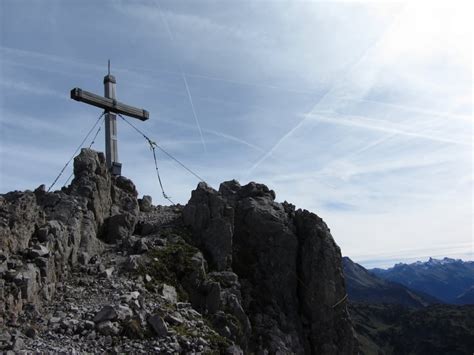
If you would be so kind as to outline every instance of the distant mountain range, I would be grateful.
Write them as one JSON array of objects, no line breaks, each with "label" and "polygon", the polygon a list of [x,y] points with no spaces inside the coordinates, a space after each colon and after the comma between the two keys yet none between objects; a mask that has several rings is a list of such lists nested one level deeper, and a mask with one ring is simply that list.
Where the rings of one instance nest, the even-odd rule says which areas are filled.
[{"label": "distant mountain range", "polygon": [[474,262],[448,258],[440,259],[435,259],[431,258],[425,262],[417,262],[409,264],[400,263],[388,269],[381,269],[377,268],[369,270],[370,273],[387,281],[399,283],[412,290],[424,293],[450,304],[474,304]]},{"label": "distant mountain range", "polygon": [[343,257],[343,266],[346,284],[346,288],[350,301],[374,304],[398,304],[410,307],[420,308],[432,304],[441,303],[439,300],[426,294],[414,291],[400,284],[382,279],[372,274],[366,269],[360,265],[354,262],[349,257]]},{"label": "distant mountain range", "polygon": [[368,270],[344,256],[343,266],[351,316],[357,335],[360,354],[471,354],[474,347],[474,277],[473,262],[465,262],[446,258],[442,260],[431,259],[427,262],[419,262],[411,264],[398,264],[387,270],[378,269]]}]

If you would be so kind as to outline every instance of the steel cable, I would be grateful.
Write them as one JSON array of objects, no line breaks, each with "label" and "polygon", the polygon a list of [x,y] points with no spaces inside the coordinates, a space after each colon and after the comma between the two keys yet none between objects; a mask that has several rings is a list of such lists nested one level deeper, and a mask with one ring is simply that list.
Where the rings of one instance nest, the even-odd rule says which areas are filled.
[{"label": "steel cable", "polygon": [[76,149],[70,159],[69,159],[53,182],[49,187],[47,191],[48,192],[50,192],[52,188],[56,183],[63,173],[72,160],[73,160],[77,153],[82,147],[92,132],[105,114],[105,110],[99,117],[80,144]]}]

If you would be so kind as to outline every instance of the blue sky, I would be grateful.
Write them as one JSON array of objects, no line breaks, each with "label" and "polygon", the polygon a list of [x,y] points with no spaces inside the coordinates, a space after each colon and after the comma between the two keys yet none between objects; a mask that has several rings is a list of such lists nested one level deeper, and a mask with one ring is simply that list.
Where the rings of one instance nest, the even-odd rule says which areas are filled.
[{"label": "blue sky", "polygon": [[[366,2],[256,1],[109,1],[0,0],[0,165],[0,192],[35,188],[42,183],[49,185],[100,114],[100,110],[69,99],[70,88],[78,87],[101,94],[109,57],[112,63],[112,72],[117,78],[117,100],[148,109],[151,118],[148,122],[133,121],[165,149],[189,166],[215,188],[223,181],[235,178],[244,184],[250,181],[263,182],[278,193],[276,198],[313,211],[325,219],[344,254],[369,267],[437,256],[473,258],[472,91],[472,35],[470,2]],[[118,122],[119,156],[123,166],[122,173],[136,183],[140,193],[152,195],[155,204],[167,204],[160,194],[150,151],[143,139],[122,122]],[[165,190],[177,202],[185,203],[198,180],[162,154],[157,153]],[[103,151],[103,130],[93,147]],[[59,182],[59,188],[70,173],[68,169]]]}]

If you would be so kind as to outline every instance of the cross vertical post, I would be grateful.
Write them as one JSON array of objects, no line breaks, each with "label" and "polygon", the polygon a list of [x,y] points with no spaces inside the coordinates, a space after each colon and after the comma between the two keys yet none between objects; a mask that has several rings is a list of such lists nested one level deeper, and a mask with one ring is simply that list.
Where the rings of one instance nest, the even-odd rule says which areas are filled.
[{"label": "cross vertical post", "polygon": [[[121,165],[118,158],[117,129],[117,124],[116,115],[107,110],[106,109],[105,120],[105,140],[106,160],[107,166],[113,175],[121,175]],[[116,99],[116,80],[114,76],[109,73],[109,74],[104,77],[104,96],[115,101]]]},{"label": "cross vertical post", "polygon": [[106,163],[108,168],[112,175],[121,175],[121,169],[122,165],[119,161],[118,156],[117,129],[117,119],[116,115],[123,115],[135,118],[144,121],[149,120],[149,112],[143,109],[131,106],[116,100],[116,80],[114,76],[110,74],[110,60],[108,63],[108,73],[104,78],[104,97],[77,87],[73,88],[70,93],[70,98],[103,109],[105,113],[105,137]]}]

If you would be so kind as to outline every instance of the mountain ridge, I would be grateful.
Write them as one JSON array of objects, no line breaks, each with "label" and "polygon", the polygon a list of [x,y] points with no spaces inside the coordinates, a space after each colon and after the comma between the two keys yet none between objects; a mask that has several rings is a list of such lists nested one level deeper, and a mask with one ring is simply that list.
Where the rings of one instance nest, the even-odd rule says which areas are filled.
[{"label": "mountain ridge", "polygon": [[0,196],[0,350],[56,352],[75,351],[146,353],[209,353],[240,354],[247,353],[342,354],[357,353],[356,337],[348,314],[340,251],[323,220],[315,214],[286,203],[275,202],[275,192],[262,184],[252,183],[242,186],[234,180],[222,183],[218,191],[200,182],[185,206],[154,206],[149,195],[139,199],[137,190],[132,181],[122,176],[111,176],[106,167],[104,154],[85,148],[74,160],[74,178],[70,185],[58,191],[47,192],[43,185],[34,191],[15,191]]},{"label": "mountain ridge", "polygon": [[441,301],[431,296],[409,289],[401,284],[385,280],[376,276],[360,265],[354,262],[348,257],[343,257],[343,264],[346,286],[350,301],[375,304],[385,303],[388,304],[398,304],[410,307],[421,308],[432,304],[441,303]]},{"label": "mountain ridge", "polygon": [[438,259],[431,258],[427,261],[423,262],[420,261],[408,264],[402,263],[395,264],[392,268],[384,269],[376,268],[368,270],[373,274],[386,280],[399,283],[416,291],[422,292],[437,298],[446,303],[457,304],[457,299],[465,292],[474,285],[474,261],[463,261],[459,259],[444,258]]}]

